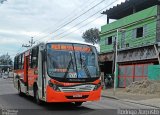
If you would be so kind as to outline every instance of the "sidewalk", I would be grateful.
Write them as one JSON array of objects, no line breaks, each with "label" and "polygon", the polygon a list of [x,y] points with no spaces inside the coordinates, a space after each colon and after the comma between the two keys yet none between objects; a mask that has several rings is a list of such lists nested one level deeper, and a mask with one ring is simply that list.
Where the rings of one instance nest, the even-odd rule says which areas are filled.
[{"label": "sidewalk", "polygon": [[156,107],[160,108],[160,95],[150,94],[151,95],[146,94],[148,95],[142,94],[137,94],[127,93],[125,90],[125,88],[116,88],[116,92],[114,97],[113,91],[113,87],[112,89],[108,89],[102,90],[102,97],[105,97],[115,99],[124,101],[134,103],[145,105],[150,106]]}]

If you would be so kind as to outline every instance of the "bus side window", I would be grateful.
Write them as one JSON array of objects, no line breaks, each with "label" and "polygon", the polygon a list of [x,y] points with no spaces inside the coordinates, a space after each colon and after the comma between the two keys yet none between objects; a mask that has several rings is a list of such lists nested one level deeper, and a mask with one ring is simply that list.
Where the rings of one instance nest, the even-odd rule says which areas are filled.
[{"label": "bus side window", "polygon": [[36,47],[32,49],[31,61],[32,65],[31,63],[31,68],[37,68],[38,66],[38,47]]},{"label": "bus side window", "polygon": [[22,55],[19,55],[18,58],[18,69],[21,69],[22,63],[21,64],[22,60]]},{"label": "bus side window", "polygon": [[17,69],[19,69],[19,56],[17,56]]},{"label": "bus side window", "polygon": [[22,58],[21,69],[24,69],[24,54],[22,54]]},{"label": "bus side window", "polygon": [[14,70],[17,70],[17,57],[15,57],[14,60]]},{"label": "bus side window", "polygon": [[31,69],[32,65],[32,60],[31,62],[32,58],[32,50],[30,50],[29,61],[29,66]]},{"label": "bus side window", "polygon": [[16,69],[18,69],[18,56],[16,59]]}]

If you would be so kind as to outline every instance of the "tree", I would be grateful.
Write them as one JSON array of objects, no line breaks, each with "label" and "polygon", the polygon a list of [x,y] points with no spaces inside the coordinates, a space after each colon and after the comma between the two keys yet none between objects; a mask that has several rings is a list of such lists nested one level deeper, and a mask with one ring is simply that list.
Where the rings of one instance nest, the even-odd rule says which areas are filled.
[{"label": "tree", "polygon": [[2,5],[4,1],[8,1],[6,0],[0,0],[0,2]]},{"label": "tree", "polygon": [[83,33],[82,37],[85,41],[86,42],[94,44],[99,42],[100,38],[99,34],[100,34],[99,30],[96,28],[92,28],[88,30],[87,30]]},{"label": "tree", "polygon": [[8,56],[8,52],[7,54],[0,56],[0,65],[12,65],[12,60],[10,56],[9,54]]}]

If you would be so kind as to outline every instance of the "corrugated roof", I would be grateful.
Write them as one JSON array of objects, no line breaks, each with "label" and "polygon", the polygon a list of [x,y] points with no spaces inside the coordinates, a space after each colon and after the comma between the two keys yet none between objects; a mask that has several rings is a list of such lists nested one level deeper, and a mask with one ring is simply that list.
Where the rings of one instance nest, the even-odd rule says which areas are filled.
[{"label": "corrugated roof", "polygon": [[136,10],[136,12],[140,11],[153,6],[155,5],[159,5],[160,4],[160,0],[125,0],[127,1],[123,2],[122,3],[115,6],[103,12],[102,14],[106,14],[110,19],[119,19],[129,15],[133,14],[133,8],[137,9]]}]

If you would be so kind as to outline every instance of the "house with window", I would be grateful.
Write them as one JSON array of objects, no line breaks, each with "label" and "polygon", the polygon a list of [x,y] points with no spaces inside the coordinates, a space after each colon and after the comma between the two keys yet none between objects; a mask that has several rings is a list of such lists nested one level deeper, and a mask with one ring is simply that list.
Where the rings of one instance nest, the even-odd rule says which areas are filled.
[{"label": "house with window", "polygon": [[160,0],[126,0],[126,1],[103,12],[102,14],[107,15],[107,24],[101,27],[100,42],[100,53],[99,58],[101,71],[107,74],[113,74],[114,70],[115,50],[115,42],[117,38],[118,44],[118,49],[117,64],[118,74],[117,78],[119,83],[117,83],[118,87],[124,87],[128,86],[132,82],[141,80],[146,79],[160,80],[160,65],[159,67],[160,61],[160,53],[159,55],[160,47]]}]

